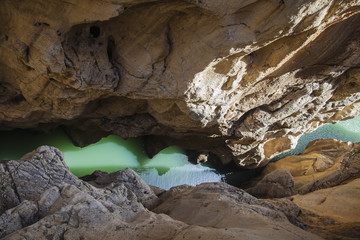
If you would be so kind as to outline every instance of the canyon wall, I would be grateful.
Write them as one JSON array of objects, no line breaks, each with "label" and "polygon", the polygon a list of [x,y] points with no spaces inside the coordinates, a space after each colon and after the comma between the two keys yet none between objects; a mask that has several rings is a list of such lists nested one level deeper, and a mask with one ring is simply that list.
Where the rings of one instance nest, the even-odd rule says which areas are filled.
[{"label": "canyon wall", "polygon": [[4,0],[0,2],[0,72],[0,130],[23,128],[48,130],[63,125],[74,141],[81,145],[89,144],[108,134],[116,134],[125,137],[147,136],[152,145],[148,151],[155,152],[170,144],[178,144],[185,148],[211,152],[219,157],[224,164],[234,160],[237,165],[250,168],[263,166],[275,155],[292,148],[301,134],[312,130],[324,123],[351,118],[360,114],[360,2],[355,0],[236,0],[222,1],[212,0],[152,1],[148,0],[56,1],[36,0],[32,1]]}]

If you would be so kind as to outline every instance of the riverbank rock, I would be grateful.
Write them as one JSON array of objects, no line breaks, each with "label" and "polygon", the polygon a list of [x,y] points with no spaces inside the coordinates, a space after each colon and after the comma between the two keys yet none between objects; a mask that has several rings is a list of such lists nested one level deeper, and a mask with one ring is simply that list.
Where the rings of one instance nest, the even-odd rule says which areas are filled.
[{"label": "riverbank rock", "polygon": [[[267,202],[282,209],[286,213],[289,220],[299,220],[303,223],[307,230],[316,234],[326,239],[358,239],[360,236],[360,214],[359,210],[360,202],[359,198],[360,180],[360,144],[327,139],[321,139],[310,142],[303,154],[295,156],[289,156],[278,161],[270,163],[265,169],[263,175],[266,176],[253,187],[246,190],[256,196],[268,198],[263,202]],[[281,189],[279,186],[282,181],[268,181],[278,175],[278,172],[286,172],[294,182],[293,191],[290,195],[286,189]],[[280,190],[280,194],[274,196],[273,189]],[[278,198],[284,196],[291,196],[287,198]]]},{"label": "riverbank rock", "polygon": [[319,190],[303,195],[296,195],[293,197],[293,201],[301,210],[301,214],[297,215],[299,219],[309,225],[309,231],[317,234],[327,239],[360,239],[360,201],[359,197],[360,191],[360,179],[358,178],[345,184],[329,188]]},{"label": "riverbank rock", "polygon": [[319,189],[336,186],[352,179],[359,178],[360,176],[360,143],[343,142],[331,139],[319,139],[308,144],[308,145],[302,154],[295,156],[288,156],[276,162],[270,163],[265,169],[263,174],[265,177],[263,181],[281,169],[281,170],[290,172],[294,180],[295,185],[294,186],[295,191],[302,194]]},{"label": "riverbank rock", "polygon": [[[0,238],[5,239],[119,239],[126,235],[126,239],[275,239],[283,237],[287,239],[322,239],[317,236],[291,224],[285,214],[276,207],[270,204],[263,204],[257,199],[241,190],[223,183],[209,183],[200,185],[196,187],[182,186],[174,188],[160,195],[160,201],[151,212],[142,204],[148,204],[148,199],[143,199],[139,192],[149,190],[132,170],[121,171],[110,174],[102,172],[97,172],[91,181],[93,185],[78,179],[70,173],[63,160],[61,152],[52,147],[42,146],[33,152],[24,156],[20,161],[0,161],[1,176],[7,176],[8,182],[2,181],[2,207],[0,215]],[[4,188],[13,191],[15,196],[12,203],[6,198],[7,194],[3,194]]]},{"label": "riverbank rock", "polygon": [[360,85],[360,56],[359,38],[360,24],[360,1],[310,0],[228,1],[225,5],[216,0],[155,1],[151,0],[95,1],[83,1],[75,0],[51,2],[44,0],[29,1],[13,0],[2,0],[0,4],[0,71],[0,129],[31,128],[47,130],[63,125],[77,145],[84,145],[97,141],[102,137],[111,133],[126,138],[146,135],[156,148],[148,151],[154,153],[168,145],[178,145],[185,148],[215,154],[225,163],[233,161],[239,166],[250,168],[264,166],[274,156],[293,147],[300,135],[313,129],[326,122],[334,122],[359,115]]},{"label": "riverbank rock", "polygon": [[254,187],[247,189],[247,192],[257,197],[264,198],[278,198],[290,196],[295,194],[294,183],[294,179],[291,173],[286,170],[282,170],[278,169],[268,174],[260,181]]}]

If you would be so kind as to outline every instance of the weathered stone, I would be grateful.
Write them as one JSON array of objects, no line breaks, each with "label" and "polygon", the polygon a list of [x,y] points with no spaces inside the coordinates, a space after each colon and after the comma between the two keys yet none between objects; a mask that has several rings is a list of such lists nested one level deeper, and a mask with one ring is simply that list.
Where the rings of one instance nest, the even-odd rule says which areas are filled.
[{"label": "weathered stone", "polygon": [[158,202],[158,198],[150,187],[131,169],[128,168],[122,171],[118,171],[111,173],[96,171],[98,174],[95,173],[95,178],[87,182],[94,186],[99,188],[111,189],[115,185],[120,183],[125,185],[127,189],[131,189],[136,196],[138,201],[146,207],[151,208],[155,206]]},{"label": "weathered stone", "polygon": [[[270,204],[263,204],[257,199],[244,191],[228,185],[224,183],[204,183],[195,187],[175,187],[169,190],[167,194],[163,194],[161,198],[163,202],[157,207],[153,211],[157,213],[164,213],[175,219],[186,223],[190,225],[196,225],[205,227],[234,229],[240,229],[247,236],[257,237],[251,234],[254,230],[259,238],[284,238],[288,239],[296,238],[293,234],[294,229],[301,229],[291,225],[283,212]],[[261,229],[255,230],[261,225]],[[311,238],[315,236],[307,236]]]},{"label": "weathered stone", "polygon": [[360,236],[360,209],[359,211],[360,201],[359,197],[360,191],[360,179],[359,178],[345,184],[325,189],[321,189],[304,195],[295,195],[293,198],[293,202],[299,206],[301,210],[301,214],[298,217],[310,226],[309,230],[327,239],[358,239]]},{"label": "weathered stone", "polygon": [[267,175],[253,187],[246,190],[249,193],[254,196],[262,198],[278,198],[290,196],[295,194],[294,181],[293,177],[289,171],[285,170],[275,170]]},{"label": "weathered stone", "polygon": [[270,163],[264,170],[264,175],[270,174],[274,171],[278,171],[280,169],[289,171],[294,178],[295,186],[296,191],[303,194],[312,191],[323,188],[327,188],[341,184],[352,179],[360,177],[360,144],[358,143],[343,142],[330,139],[319,139],[308,144],[303,154],[295,156],[289,156],[278,161]]},{"label": "weathered stone", "polygon": [[89,144],[110,133],[126,137],[145,135],[154,136],[165,146],[177,142],[185,147],[218,155],[224,164],[234,160],[240,166],[251,168],[265,165],[271,157],[292,147],[301,134],[309,131],[326,122],[332,122],[360,115],[359,32],[360,26],[359,1],[311,0],[228,1],[225,5],[217,0],[155,1],[151,0],[94,1],[88,2],[76,0],[51,2],[43,0],[30,1],[4,0],[0,2],[0,72],[0,129],[25,128],[50,128],[65,124],[73,139],[80,145]]},{"label": "weathered stone", "polygon": [[[223,183],[202,184],[196,187],[181,186],[161,194],[162,203],[152,213],[142,205],[152,205],[157,198],[149,187],[131,170],[120,171],[109,174],[104,172],[98,171],[91,175],[86,177],[93,185],[78,179],[69,172],[67,167],[62,160],[62,153],[53,147],[42,146],[33,152],[26,155],[18,162],[12,161],[1,162],[1,168],[7,175],[19,180],[6,183],[14,186],[18,196],[18,203],[15,207],[5,210],[0,216],[0,237],[7,240],[12,239],[117,239],[123,238],[132,239],[240,239],[278,239],[282,237],[289,239],[322,239],[315,235],[307,232],[291,224],[281,210],[270,204],[264,204],[255,198],[241,190]],[[161,213],[164,208],[168,215]]]}]

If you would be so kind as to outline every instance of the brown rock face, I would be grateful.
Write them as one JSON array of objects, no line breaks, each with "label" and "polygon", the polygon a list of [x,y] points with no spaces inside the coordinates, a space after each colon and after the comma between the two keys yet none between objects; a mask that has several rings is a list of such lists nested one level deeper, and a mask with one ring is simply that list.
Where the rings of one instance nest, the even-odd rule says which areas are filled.
[{"label": "brown rock face", "polygon": [[343,142],[330,139],[320,139],[312,142],[307,146],[303,154],[295,156],[289,156],[276,162],[269,163],[265,169],[263,174],[267,176],[274,175],[273,173],[279,171],[289,171],[293,177],[295,185],[294,186],[297,193],[304,194],[316,190],[336,186],[350,180],[360,177],[360,144],[358,143]]},{"label": "brown rock face", "polygon": [[96,1],[35,1],[3,0],[0,4],[0,93],[0,129],[25,128],[51,128],[64,124],[74,140],[81,144],[87,144],[106,134],[113,133],[125,137],[147,135],[161,145],[179,144],[186,148],[209,151],[218,155],[224,163],[234,160],[239,166],[254,167],[265,165],[271,157],[292,147],[300,134],[311,130],[325,122],[331,122],[359,115],[360,93],[359,45],[360,35],[360,1],[312,0],[299,1],[259,0],[232,0],[225,3],[215,0],[158,1],[140,0]]},{"label": "brown rock face", "polygon": [[[303,154],[296,156],[290,156],[282,159],[274,163],[269,163],[264,171],[265,177],[253,187],[247,190],[251,195],[269,198],[276,197],[278,199],[266,199],[264,201],[283,209],[290,220],[294,217],[307,225],[307,230],[328,239],[359,239],[360,235],[360,210],[359,212],[360,201],[359,197],[360,191],[360,143],[341,142],[334,140],[319,139],[312,142],[308,145]],[[280,172],[287,172],[293,181],[293,193],[289,192],[290,188],[282,178]],[[278,197],[293,195],[287,198],[280,198]],[[270,181],[275,178],[278,181]]]}]

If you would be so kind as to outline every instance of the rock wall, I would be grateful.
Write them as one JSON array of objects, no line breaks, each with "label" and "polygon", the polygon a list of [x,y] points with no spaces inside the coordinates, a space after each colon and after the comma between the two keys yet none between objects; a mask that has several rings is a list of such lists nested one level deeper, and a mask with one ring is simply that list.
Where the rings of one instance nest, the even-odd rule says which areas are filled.
[{"label": "rock wall", "polygon": [[326,122],[332,122],[360,115],[360,79],[359,58],[360,1],[312,0],[234,0],[223,2],[215,0],[154,1],[146,0],[88,1],[2,0],[0,4],[0,93],[0,129],[25,128],[51,129],[62,124],[78,145],[86,145],[107,134],[113,133],[126,138],[147,135],[153,144],[160,148],[170,144],[178,144],[186,148],[213,152],[226,164],[233,160],[240,166],[251,168],[265,165],[271,157],[292,147],[299,136]]}]

